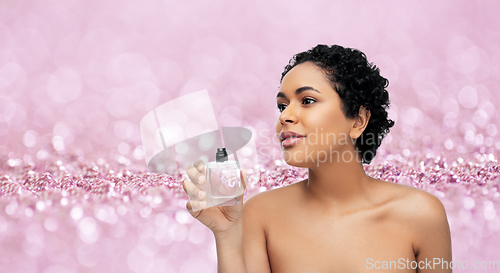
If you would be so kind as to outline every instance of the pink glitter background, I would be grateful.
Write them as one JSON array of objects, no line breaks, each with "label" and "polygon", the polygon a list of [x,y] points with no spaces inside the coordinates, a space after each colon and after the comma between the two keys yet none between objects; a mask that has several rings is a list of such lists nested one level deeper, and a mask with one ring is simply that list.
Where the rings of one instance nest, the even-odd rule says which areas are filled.
[{"label": "pink glitter background", "polygon": [[303,170],[283,165],[277,143],[269,143],[278,114],[275,102],[281,72],[292,55],[320,43],[340,45],[362,49],[390,81],[389,91],[392,104],[390,114],[397,124],[385,140],[374,162],[366,167],[367,173],[375,177],[424,189],[438,196],[446,207],[453,237],[453,259],[467,262],[469,267],[455,272],[499,272],[492,269],[473,269],[474,262],[500,261],[500,217],[499,112],[500,46],[500,2],[496,1],[238,1],[180,1],[168,0],[122,1],[40,0],[36,1],[8,0],[0,2],[0,272],[47,273],[94,272],[216,272],[216,255],[213,234],[185,211],[186,197],[179,185],[182,178],[148,173],[140,140],[139,121],[149,110],[174,98],[203,89],[209,89],[219,126],[246,126],[258,133],[256,141],[262,164],[249,171],[250,186],[247,195],[295,182],[307,175]]}]

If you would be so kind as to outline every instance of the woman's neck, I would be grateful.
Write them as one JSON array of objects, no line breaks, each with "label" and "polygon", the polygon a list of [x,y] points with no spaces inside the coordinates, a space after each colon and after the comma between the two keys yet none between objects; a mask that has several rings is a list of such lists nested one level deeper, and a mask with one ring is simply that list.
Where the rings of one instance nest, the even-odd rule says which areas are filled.
[{"label": "woman's neck", "polygon": [[305,185],[306,196],[320,205],[324,205],[329,207],[332,205],[344,207],[362,200],[366,200],[369,196],[369,190],[373,182],[371,177],[367,176],[360,161],[353,160],[349,161],[338,160],[340,161],[324,163],[316,167],[309,168],[309,177]]}]

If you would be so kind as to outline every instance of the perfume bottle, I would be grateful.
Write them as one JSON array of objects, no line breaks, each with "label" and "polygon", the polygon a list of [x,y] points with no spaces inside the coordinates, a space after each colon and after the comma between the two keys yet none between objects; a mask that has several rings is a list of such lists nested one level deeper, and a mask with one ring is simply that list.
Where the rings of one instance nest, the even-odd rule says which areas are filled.
[{"label": "perfume bottle", "polygon": [[244,189],[240,175],[241,169],[237,161],[228,161],[228,155],[225,148],[217,148],[216,157],[216,162],[210,162],[206,165],[205,172],[206,181],[205,185],[206,199],[206,203],[208,207],[217,206],[229,206],[237,204],[239,201],[234,198],[244,193]]}]

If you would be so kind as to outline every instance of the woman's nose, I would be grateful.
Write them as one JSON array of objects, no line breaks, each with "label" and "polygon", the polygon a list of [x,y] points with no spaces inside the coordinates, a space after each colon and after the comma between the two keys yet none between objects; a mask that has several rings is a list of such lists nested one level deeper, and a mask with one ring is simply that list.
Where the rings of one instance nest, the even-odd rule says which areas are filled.
[{"label": "woman's nose", "polygon": [[288,105],[283,111],[280,116],[279,119],[281,123],[281,124],[290,123],[295,124],[296,122],[297,124],[298,118],[296,111],[293,107],[292,105]]}]

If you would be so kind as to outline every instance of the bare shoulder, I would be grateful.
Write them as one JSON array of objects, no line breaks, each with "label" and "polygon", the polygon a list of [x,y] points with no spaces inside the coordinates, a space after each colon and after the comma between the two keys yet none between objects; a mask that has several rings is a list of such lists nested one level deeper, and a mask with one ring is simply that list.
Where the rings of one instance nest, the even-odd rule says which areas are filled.
[{"label": "bare shoulder", "polygon": [[442,218],[446,219],[446,214],[444,206],[438,198],[430,193],[414,187],[398,184],[378,180],[388,189],[388,191],[393,197],[393,208],[399,213],[406,216],[406,220],[420,221],[425,220],[438,220]]},{"label": "bare shoulder", "polygon": [[413,187],[378,180],[380,187],[384,188],[392,197],[392,201],[390,206],[390,213],[397,219],[403,223],[414,233],[414,248],[417,253],[425,241],[436,236],[446,237],[450,237],[449,226],[445,209],[442,203],[437,197],[426,191]]}]

